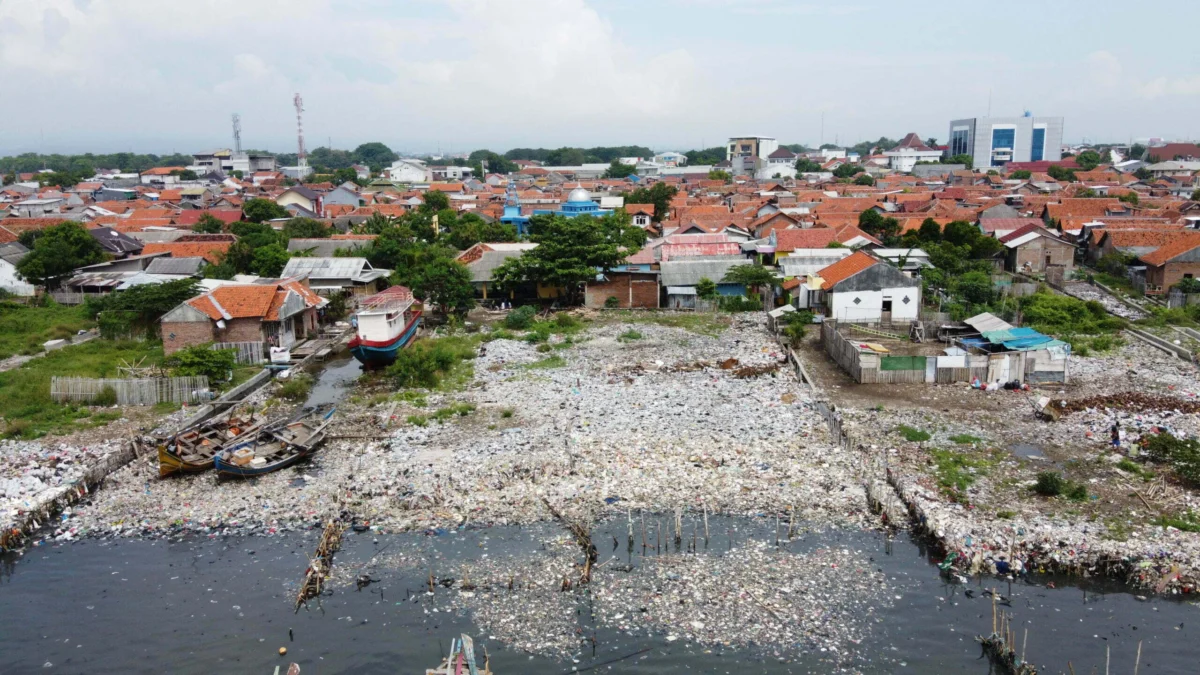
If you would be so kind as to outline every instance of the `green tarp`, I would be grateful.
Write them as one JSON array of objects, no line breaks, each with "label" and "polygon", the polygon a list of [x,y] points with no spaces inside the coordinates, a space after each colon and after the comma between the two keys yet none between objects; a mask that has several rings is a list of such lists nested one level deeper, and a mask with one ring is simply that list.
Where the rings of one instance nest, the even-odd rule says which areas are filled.
[{"label": "green tarp", "polygon": [[880,362],[880,370],[885,371],[907,371],[912,370],[925,371],[926,367],[926,356],[882,356]]}]

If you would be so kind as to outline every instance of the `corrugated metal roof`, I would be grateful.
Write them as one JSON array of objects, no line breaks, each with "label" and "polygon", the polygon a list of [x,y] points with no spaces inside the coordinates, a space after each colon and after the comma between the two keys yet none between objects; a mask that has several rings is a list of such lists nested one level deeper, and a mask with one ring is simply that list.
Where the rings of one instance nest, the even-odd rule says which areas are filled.
[{"label": "corrugated metal roof", "polygon": [[282,273],[282,277],[292,277],[307,276],[315,278],[341,278],[350,279],[360,276],[369,266],[368,261],[364,258],[334,257],[294,257],[289,260]]},{"label": "corrugated metal roof", "polygon": [[1013,327],[1009,324],[990,313],[982,313],[975,316],[968,318],[964,322],[981,333],[1010,329]]},{"label": "corrugated metal roof", "polygon": [[146,269],[146,274],[160,274],[189,276],[199,274],[206,262],[203,257],[185,257],[181,258],[159,258],[152,260]]},{"label": "corrugated metal roof", "polygon": [[674,261],[661,263],[661,277],[663,286],[695,286],[701,278],[707,278],[718,283],[732,267],[749,264],[748,260],[739,258],[728,260]]}]

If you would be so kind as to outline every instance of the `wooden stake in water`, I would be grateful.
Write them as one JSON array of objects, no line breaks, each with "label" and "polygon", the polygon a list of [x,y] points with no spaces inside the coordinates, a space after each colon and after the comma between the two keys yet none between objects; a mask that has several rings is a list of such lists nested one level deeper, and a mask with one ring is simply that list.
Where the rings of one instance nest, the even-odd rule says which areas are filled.
[{"label": "wooden stake in water", "polygon": [[703,511],[704,528],[705,536],[705,543],[707,549],[709,542],[709,535],[708,516],[707,511],[706,502],[702,503]]},{"label": "wooden stake in water", "polygon": [[1106,644],[1106,656],[1105,675],[1109,675],[1110,655],[1110,645]]},{"label": "wooden stake in water", "polygon": [[1022,646],[1021,660],[1024,664],[1026,660],[1026,652],[1028,633],[1028,629],[1027,626],[1024,630],[1023,647]]},{"label": "wooden stake in water", "polygon": [[998,635],[997,628],[996,596],[993,592],[992,599],[992,617],[993,621],[992,634],[994,636]]},{"label": "wooden stake in water", "polygon": [[1134,675],[1137,675],[1140,665],[1140,656],[1142,648],[1142,641],[1139,641],[1137,651],[1137,655],[1135,663]]}]

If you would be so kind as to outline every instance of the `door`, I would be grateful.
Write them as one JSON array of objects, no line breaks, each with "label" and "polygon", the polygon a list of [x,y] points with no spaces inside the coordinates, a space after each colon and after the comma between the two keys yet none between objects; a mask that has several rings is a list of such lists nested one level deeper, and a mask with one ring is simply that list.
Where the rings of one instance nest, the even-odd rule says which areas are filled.
[{"label": "door", "polygon": [[882,323],[891,323],[893,305],[893,301],[890,299],[885,299],[882,301],[881,320]]}]

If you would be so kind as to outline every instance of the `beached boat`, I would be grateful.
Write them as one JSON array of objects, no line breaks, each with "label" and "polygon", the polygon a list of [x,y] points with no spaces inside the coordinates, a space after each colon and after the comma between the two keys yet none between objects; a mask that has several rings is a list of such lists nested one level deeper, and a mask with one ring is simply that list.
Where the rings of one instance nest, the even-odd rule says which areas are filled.
[{"label": "beached boat", "polygon": [[263,420],[254,420],[253,415],[248,418],[236,417],[229,413],[176,434],[158,445],[158,453],[161,477],[179,473],[198,473],[213,468],[215,456],[229,445],[244,438],[246,434],[255,433],[261,429]]},{"label": "beached boat", "polygon": [[494,675],[490,669],[490,659],[484,649],[485,659],[482,670],[476,665],[475,652],[472,639],[467,634],[461,634],[461,639],[452,639],[450,653],[437,667],[425,670],[425,675]]},{"label": "beached boat", "polygon": [[397,352],[411,342],[420,325],[423,308],[421,304],[416,302],[412,293],[407,287],[394,286],[364,300],[354,318],[356,333],[348,346],[353,356],[368,369],[383,367],[394,362]]},{"label": "beached boat", "polygon": [[312,454],[325,439],[325,431],[335,410],[331,409],[322,416],[315,415],[277,428],[266,428],[217,454],[213,461],[219,476],[240,477],[250,477],[262,475],[293,465]]}]

